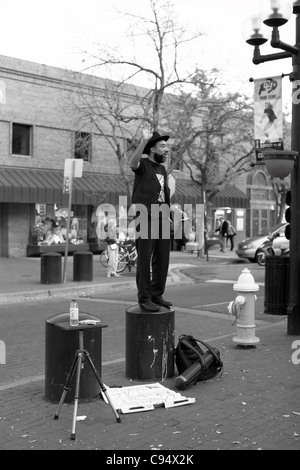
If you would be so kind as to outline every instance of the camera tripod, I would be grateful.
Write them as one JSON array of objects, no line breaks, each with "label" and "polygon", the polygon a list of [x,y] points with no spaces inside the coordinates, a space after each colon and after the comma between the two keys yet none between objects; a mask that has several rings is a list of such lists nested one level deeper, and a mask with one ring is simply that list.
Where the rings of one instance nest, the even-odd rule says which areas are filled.
[{"label": "camera tripod", "polygon": [[[79,324],[80,330],[77,326],[79,330],[79,350],[76,351],[74,359],[67,377],[59,403],[55,414],[54,419],[58,419],[60,410],[64,402],[67,393],[70,388],[70,384],[75,371],[76,365],[77,367],[76,380],[75,384],[74,407],[72,426],[71,435],[71,439],[75,440],[76,436],[75,432],[76,428],[77,411],[78,407],[79,393],[80,383],[81,369],[83,368],[85,360],[89,364],[101,389],[112,409],[116,417],[117,422],[121,422],[121,419],[110,398],[107,392],[107,390],[104,384],[101,380],[92,360],[87,350],[83,346],[83,326]],[[73,329],[77,327],[75,327],[71,327]]]}]

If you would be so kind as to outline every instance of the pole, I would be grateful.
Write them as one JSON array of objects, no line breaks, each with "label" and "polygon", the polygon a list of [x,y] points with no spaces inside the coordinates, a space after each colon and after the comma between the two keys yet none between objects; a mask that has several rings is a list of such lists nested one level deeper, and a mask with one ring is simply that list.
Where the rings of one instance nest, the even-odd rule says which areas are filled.
[{"label": "pole", "polygon": [[[289,293],[289,304],[287,310],[287,335],[300,335],[300,329],[299,293],[300,283],[300,232],[300,193],[299,189],[300,177],[300,167],[298,157],[291,175],[291,218],[290,257],[290,269],[289,280],[290,284]],[[300,156],[300,103],[294,98],[292,101],[292,133],[291,146],[292,150],[298,151]],[[293,55],[293,70],[292,79],[298,89],[300,82],[300,53]],[[300,51],[300,14],[296,15],[296,45]]]},{"label": "pole", "polygon": [[[293,71],[290,76],[290,80],[293,84],[292,107],[292,124],[291,129],[292,133],[291,144],[291,149],[299,153],[291,174],[291,203],[290,240],[290,260],[289,283],[289,304],[287,308],[287,335],[300,335],[300,329],[299,284],[300,280],[300,253],[299,249],[300,237],[300,165],[299,161],[300,149],[300,104],[299,100],[300,76],[300,0],[293,1],[293,13],[296,17],[295,23],[296,33],[296,40],[295,47],[280,41],[277,23],[272,24],[273,28],[271,46],[284,50],[284,53],[260,55],[259,42],[251,44],[255,46],[253,58],[253,63],[257,65],[264,62],[269,61],[292,57]],[[271,5],[275,13],[276,8]]]},{"label": "pole", "polygon": [[75,163],[75,159],[71,159],[70,183],[69,188],[69,198],[68,207],[67,226],[66,239],[65,254],[64,258],[63,279],[63,283],[66,283],[67,260],[68,258],[69,239],[70,227],[71,212],[72,200],[72,196],[73,182]]}]

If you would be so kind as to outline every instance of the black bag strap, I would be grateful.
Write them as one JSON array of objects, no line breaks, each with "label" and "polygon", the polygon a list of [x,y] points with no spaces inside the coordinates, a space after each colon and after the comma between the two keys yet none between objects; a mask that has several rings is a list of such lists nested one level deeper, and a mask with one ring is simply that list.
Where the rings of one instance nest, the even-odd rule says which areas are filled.
[{"label": "black bag strap", "polygon": [[194,352],[198,357],[202,367],[204,368],[204,369],[208,367],[205,365],[202,357],[198,350],[191,345],[185,338],[192,338],[196,341],[204,346],[210,351],[214,358],[218,366],[222,369],[223,369],[223,364],[219,356],[216,352],[214,348],[211,347],[208,343],[187,335],[181,335],[178,340]]},{"label": "black bag strap", "polygon": [[195,340],[207,348],[211,353],[215,359],[216,363],[222,368],[223,368],[223,364],[221,360],[220,361],[220,356],[216,353],[216,349],[212,347],[207,343],[198,339],[195,338]]},{"label": "black bag strap", "polygon": [[202,356],[197,349],[192,346],[185,338],[185,335],[179,338],[179,341],[183,344],[188,348],[190,349],[197,355],[202,367],[202,368],[206,369],[207,367],[205,364]]}]

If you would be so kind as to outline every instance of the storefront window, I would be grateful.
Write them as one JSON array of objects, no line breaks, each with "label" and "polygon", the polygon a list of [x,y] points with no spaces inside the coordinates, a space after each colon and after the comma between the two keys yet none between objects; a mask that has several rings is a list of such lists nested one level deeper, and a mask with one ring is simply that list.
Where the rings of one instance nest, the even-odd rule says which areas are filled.
[{"label": "storefront window", "polygon": [[[86,227],[87,223],[85,215],[86,210],[85,206],[74,206],[74,210],[71,211],[69,219],[68,214],[68,209],[66,208],[55,206],[47,207],[37,204],[36,207],[35,223],[31,228],[31,236],[32,244],[40,246],[48,246],[65,244],[68,236],[69,240],[69,244],[77,245],[86,243],[87,239],[87,232]],[[70,225],[68,231],[68,222],[70,219]]]}]

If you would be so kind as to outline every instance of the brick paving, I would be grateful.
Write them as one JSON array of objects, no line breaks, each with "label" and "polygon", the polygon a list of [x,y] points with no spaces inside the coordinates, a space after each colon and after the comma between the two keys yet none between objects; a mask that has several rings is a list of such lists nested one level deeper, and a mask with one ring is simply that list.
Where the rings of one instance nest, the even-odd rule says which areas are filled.
[{"label": "brick paving", "polygon": [[[106,457],[125,450],[127,455],[138,455],[140,451],[165,452],[175,455],[182,451],[191,455],[201,450],[300,450],[300,366],[292,363],[292,343],[300,338],[287,335],[286,316],[274,318],[270,322],[258,321],[255,331],[261,342],[255,347],[239,347],[231,340],[235,334],[226,316],[201,311],[191,314],[188,310],[174,307],[176,318],[176,333],[187,330],[219,349],[224,365],[223,374],[205,382],[199,382],[180,393],[185,396],[195,398],[195,403],[167,409],[162,406],[146,412],[121,414],[121,423],[117,422],[110,406],[100,397],[88,402],[80,401],[77,415],[85,418],[76,422],[76,440],[70,440],[73,411],[73,404],[63,404],[58,420],[53,419],[58,405],[45,400],[44,361],[45,344],[43,326],[51,308],[40,313],[42,325],[34,331],[32,324],[37,315],[40,303],[51,297],[51,305],[58,306],[61,298],[69,298],[75,293],[99,294],[110,289],[134,289],[134,275],[120,278],[111,283],[94,264],[94,282],[82,285],[72,282],[72,264],[68,269],[68,280],[66,284],[45,286],[39,283],[39,260],[26,258],[21,260],[4,259],[0,264],[0,277],[1,339],[8,335],[11,341],[15,338],[13,353],[5,365],[1,365],[0,392],[1,403],[0,420],[0,450],[103,450]],[[103,331],[102,380],[108,387],[138,385],[159,381],[141,381],[127,379],[125,371],[125,320],[124,309],[128,307],[117,302],[101,300],[104,322],[109,321],[110,327]],[[172,256],[169,282],[189,282],[185,276],[180,280],[180,264],[188,274],[187,266],[192,262],[191,256],[182,253]],[[10,317],[5,313],[13,301],[17,305],[25,297],[32,307],[32,315],[18,320],[17,331],[14,316]],[[176,392],[175,376],[159,383]],[[86,304],[91,314],[96,312],[96,303],[90,302],[87,297]]]}]

